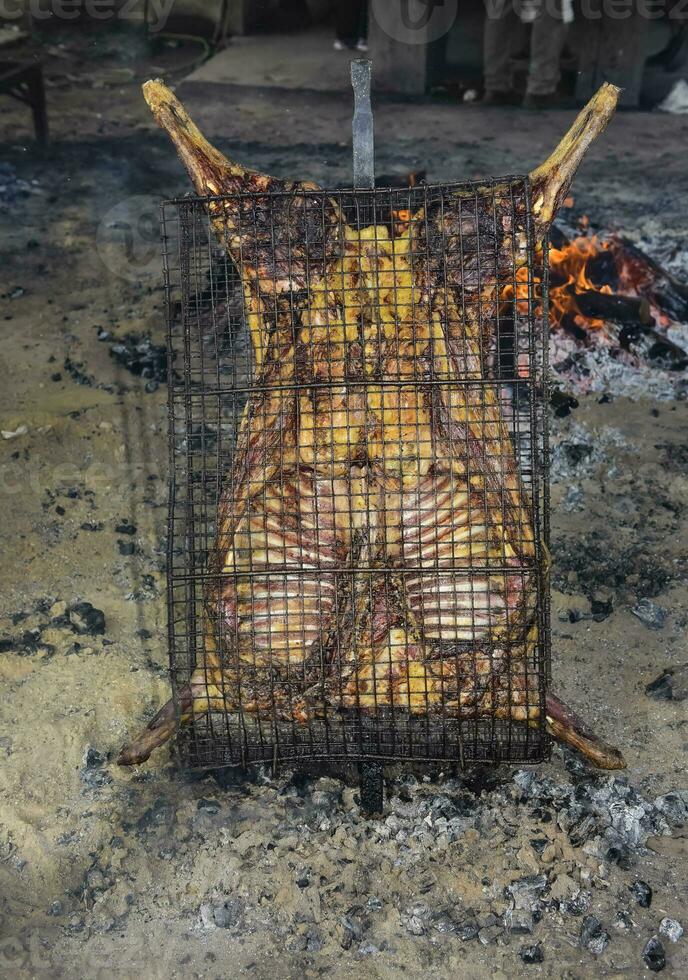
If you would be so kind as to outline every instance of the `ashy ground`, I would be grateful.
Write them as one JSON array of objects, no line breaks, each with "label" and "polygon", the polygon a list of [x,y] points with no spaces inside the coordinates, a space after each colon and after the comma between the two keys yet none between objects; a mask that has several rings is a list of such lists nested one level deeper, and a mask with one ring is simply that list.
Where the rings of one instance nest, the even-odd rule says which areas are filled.
[{"label": "ashy ground", "polygon": [[[553,426],[553,640],[556,687],[608,739],[623,748],[630,768],[614,777],[593,774],[557,749],[550,763],[529,772],[389,771],[387,812],[380,822],[361,818],[349,772],[187,776],[177,769],[167,747],[138,771],[114,766],[117,749],[168,697],[164,586],[167,448],[164,386],[133,374],[164,340],[156,203],[188,187],[172,150],[150,121],[138,88],[153,60],[114,34],[47,53],[52,146],[44,155],[33,150],[25,107],[2,101],[1,256],[3,305],[1,422],[0,707],[0,975],[16,977],[343,977],[451,976],[636,977],[665,962],[665,976],[688,975],[688,942],[667,919],[688,925],[687,701],[650,698],[644,688],[664,670],[685,664],[688,491],[688,413],[685,402],[588,398]],[[687,118],[623,113],[589,157],[576,184],[576,209],[606,227],[664,240],[670,253],[688,245]],[[192,110],[222,148],[256,169],[333,184],[348,180],[350,97],[200,85],[186,91]],[[389,173],[426,166],[431,180],[521,171],[540,161],[567,125],[571,115],[386,102],[377,111],[378,169]],[[167,48],[155,57],[169,67],[183,54]],[[91,87],[102,68],[118,69],[101,88]]]}]

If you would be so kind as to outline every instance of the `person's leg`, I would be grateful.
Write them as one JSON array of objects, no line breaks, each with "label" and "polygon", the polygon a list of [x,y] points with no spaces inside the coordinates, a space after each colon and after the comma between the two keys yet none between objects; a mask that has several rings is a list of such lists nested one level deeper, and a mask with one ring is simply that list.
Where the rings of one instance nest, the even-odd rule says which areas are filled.
[{"label": "person's leg", "polygon": [[531,42],[530,64],[527,87],[527,95],[550,95],[556,92],[560,79],[560,60],[568,25],[565,21],[564,10],[571,5],[565,0],[541,0],[533,22]]},{"label": "person's leg", "polygon": [[484,26],[483,49],[483,68],[485,88],[486,92],[509,92],[512,88],[512,77],[511,62],[512,42],[515,17],[512,0],[494,0],[486,6],[486,17]]},{"label": "person's leg", "polygon": [[359,36],[359,23],[361,15],[361,0],[336,0],[334,7],[336,39],[349,46],[354,46]]},{"label": "person's leg", "polygon": [[357,36],[359,40],[367,40],[368,34],[368,0],[356,0],[355,5],[358,11],[358,31]]}]

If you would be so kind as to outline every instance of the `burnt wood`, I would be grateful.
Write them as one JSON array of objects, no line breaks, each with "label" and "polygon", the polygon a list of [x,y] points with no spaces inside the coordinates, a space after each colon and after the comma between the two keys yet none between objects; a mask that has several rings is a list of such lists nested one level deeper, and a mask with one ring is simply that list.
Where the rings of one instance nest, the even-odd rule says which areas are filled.
[{"label": "burnt wood", "polygon": [[624,323],[631,323],[652,324],[653,320],[648,301],[643,298],[603,292],[595,290],[577,291],[573,293],[576,303],[581,313],[586,317],[593,319],[615,320]]}]

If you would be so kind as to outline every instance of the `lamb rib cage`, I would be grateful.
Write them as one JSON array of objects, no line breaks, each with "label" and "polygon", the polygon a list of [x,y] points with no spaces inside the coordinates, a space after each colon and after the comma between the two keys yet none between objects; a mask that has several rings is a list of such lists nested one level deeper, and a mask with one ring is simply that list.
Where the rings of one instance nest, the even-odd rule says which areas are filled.
[{"label": "lamb rib cage", "polygon": [[185,764],[196,767],[321,758],[536,762],[548,756],[545,699],[550,647],[547,570],[546,296],[534,284],[548,265],[535,236],[528,177],[514,177],[403,190],[347,191],[274,190],[171,201],[162,206],[168,329],[171,488],[168,547],[169,645],[176,710],[186,721],[176,741]]}]

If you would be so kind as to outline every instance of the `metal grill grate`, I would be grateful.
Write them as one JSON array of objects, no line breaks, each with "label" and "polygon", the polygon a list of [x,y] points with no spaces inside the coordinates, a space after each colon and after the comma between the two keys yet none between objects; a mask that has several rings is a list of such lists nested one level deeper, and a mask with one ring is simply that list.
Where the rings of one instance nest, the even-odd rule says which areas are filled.
[{"label": "metal grill grate", "polygon": [[177,744],[190,767],[322,758],[535,762],[547,755],[543,699],[549,667],[547,552],[546,314],[538,270],[546,267],[545,245],[533,240],[528,179],[516,178],[398,190],[273,192],[167,202],[163,208],[168,323],[171,490],[169,524],[169,630],[172,682],[183,727]]}]

